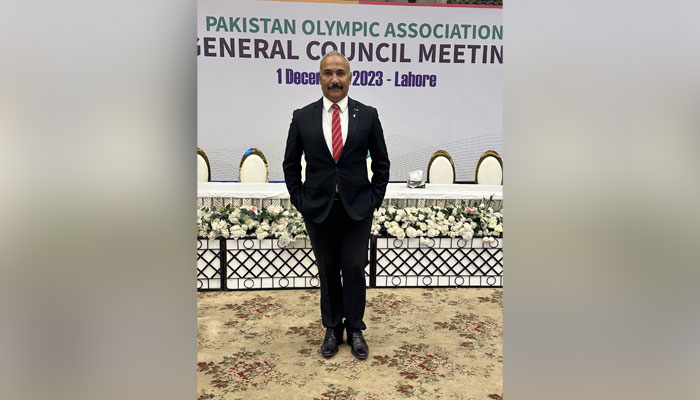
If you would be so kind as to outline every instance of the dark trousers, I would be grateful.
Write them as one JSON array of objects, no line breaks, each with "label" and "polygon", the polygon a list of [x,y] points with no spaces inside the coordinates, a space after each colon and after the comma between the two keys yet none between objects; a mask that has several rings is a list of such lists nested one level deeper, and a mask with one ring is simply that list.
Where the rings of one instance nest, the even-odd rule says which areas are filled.
[{"label": "dark trousers", "polygon": [[304,219],[318,267],[321,292],[320,301],[322,320],[323,326],[340,329],[345,318],[344,325],[349,332],[364,330],[366,326],[363,321],[366,297],[366,284],[364,270],[367,263],[368,251],[368,244],[372,220],[372,216],[360,221],[355,221],[348,216],[340,200],[335,199],[330,214],[326,220],[318,224]]}]

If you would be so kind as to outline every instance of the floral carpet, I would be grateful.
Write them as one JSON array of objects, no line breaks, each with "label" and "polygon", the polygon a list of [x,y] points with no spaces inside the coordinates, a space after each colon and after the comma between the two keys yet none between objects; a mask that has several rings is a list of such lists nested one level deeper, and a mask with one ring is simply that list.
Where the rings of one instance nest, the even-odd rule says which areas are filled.
[{"label": "floral carpet", "polygon": [[242,292],[199,292],[198,297],[198,399],[293,399],[327,400],[444,399],[502,399],[502,289],[480,288],[428,288],[424,289],[368,289],[365,317],[367,329],[363,332],[371,351],[367,360],[361,361],[354,358],[347,343],[340,345],[338,354],[326,360],[320,355],[320,347],[325,331],[320,322],[319,290],[254,291]]}]

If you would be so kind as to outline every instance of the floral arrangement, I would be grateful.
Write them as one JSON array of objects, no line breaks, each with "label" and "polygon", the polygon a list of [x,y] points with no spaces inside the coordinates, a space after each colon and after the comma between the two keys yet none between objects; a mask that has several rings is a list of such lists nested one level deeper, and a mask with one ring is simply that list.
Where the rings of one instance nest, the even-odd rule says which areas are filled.
[{"label": "floral arrangement", "polygon": [[441,207],[435,206],[418,208],[412,207],[398,209],[392,206],[381,208],[375,211],[371,231],[372,235],[395,237],[402,240],[406,237],[413,238],[420,238],[422,243],[428,244],[427,238],[438,237],[460,237],[468,240],[474,237],[482,237],[484,242],[494,241],[496,237],[501,237],[503,232],[503,211],[495,212],[491,206],[492,197],[476,207],[469,207],[463,204]]},{"label": "floral arrangement", "polygon": [[[490,242],[503,235],[503,211],[494,212],[491,206],[493,198],[486,199],[477,207],[469,207],[464,204],[444,206],[397,208],[393,206],[382,207],[374,212],[371,235],[388,236],[399,238],[420,238],[422,242],[427,243],[427,238],[438,237],[460,237],[468,240],[474,237],[483,238],[483,242]],[[307,234],[302,216],[294,207],[286,208],[274,205],[261,208],[254,206],[235,206],[228,205],[215,209],[204,207],[197,210],[198,237],[207,239],[255,237],[260,240],[269,237],[278,238],[282,247],[295,240],[305,238]]]},{"label": "floral arrangement", "polygon": [[306,231],[302,216],[295,208],[288,208],[272,205],[262,209],[255,206],[235,206],[227,205],[218,209],[200,208],[197,212],[197,221],[198,237],[211,239],[226,238],[235,239],[254,236],[259,240],[269,237],[279,238],[280,245],[284,246],[297,239],[302,239],[306,237]]}]

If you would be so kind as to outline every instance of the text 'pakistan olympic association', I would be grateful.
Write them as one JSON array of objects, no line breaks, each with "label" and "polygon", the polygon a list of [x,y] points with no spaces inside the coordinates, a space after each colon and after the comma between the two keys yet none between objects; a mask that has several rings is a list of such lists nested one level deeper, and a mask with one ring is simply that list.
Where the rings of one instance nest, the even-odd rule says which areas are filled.
[{"label": "text 'pakistan olympic association'", "polygon": [[[299,23],[294,19],[206,16],[206,31],[221,35],[197,38],[197,56],[224,58],[298,60],[302,57],[316,61],[329,51],[340,51],[351,61],[387,63],[401,63],[475,64],[503,64],[503,45],[483,42],[500,42],[502,38],[502,25],[403,23],[387,23],[383,26],[378,22],[305,20]],[[436,74],[415,73],[410,71],[393,71],[387,74],[380,70],[353,70],[353,85],[363,86],[436,87],[438,79]],[[292,68],[277,68],[275,77],[278,84],[291,85],[318,85],[318,72],[297,71]],[[404,43],[393,41],[401,38],[416,39],[439,39],[450,43]],[[318,36],[364,38],[383,38],[388,40],[379,41],[361,40],[318,40]],[[258,34],[292,36],[286,39],[239,37],[240,33],[252,35]],[[293,36],[299,34],[317,36],[312,40],[302,42]]]}]

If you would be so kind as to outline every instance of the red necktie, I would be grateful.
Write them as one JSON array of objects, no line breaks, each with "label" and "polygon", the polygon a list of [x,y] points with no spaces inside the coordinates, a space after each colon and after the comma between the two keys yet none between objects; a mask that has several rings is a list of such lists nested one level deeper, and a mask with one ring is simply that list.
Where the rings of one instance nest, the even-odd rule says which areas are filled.
[{"label": "red necktie", "polygon": [[332,105],[333,110],[332,119],[332,141],[333,157],[336,163],[342,151],[343,147],[340,116],[339,113],[339,107],[336,103]]}]

